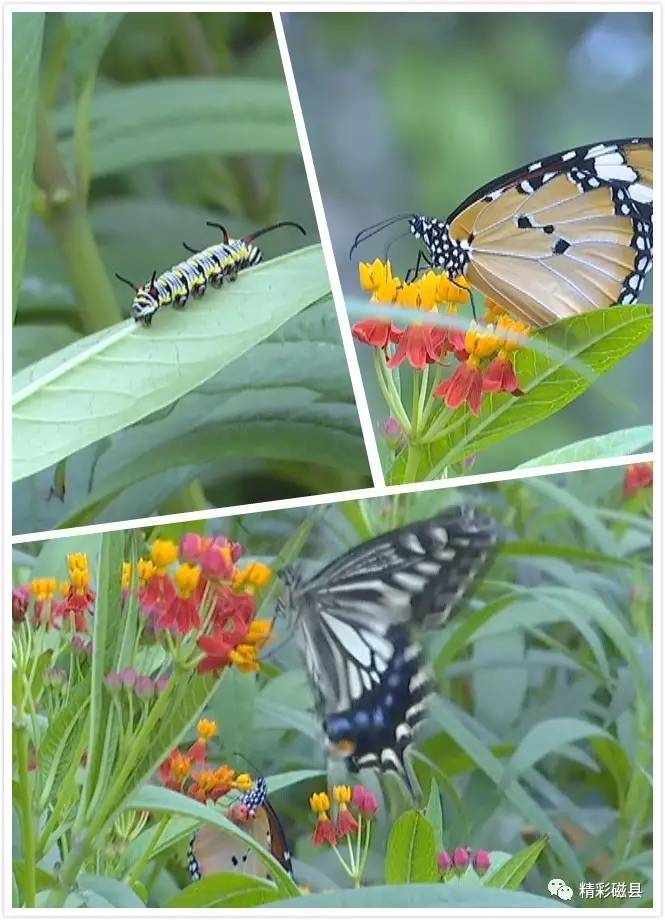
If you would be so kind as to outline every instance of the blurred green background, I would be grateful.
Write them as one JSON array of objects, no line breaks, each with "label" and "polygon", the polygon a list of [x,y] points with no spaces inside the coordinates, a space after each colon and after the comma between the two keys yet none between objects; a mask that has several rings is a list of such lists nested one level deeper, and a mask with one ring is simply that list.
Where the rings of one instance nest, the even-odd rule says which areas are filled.
[{"label": "blurred green background", "polygon": [[[413,210],[445,218],[466,196],[491,179],[532,160],[583,143],[652,133],[652,16],[647,13],[458,13],[283,14],[282,18],[343,289],[348,297],[366,298],[358,286],[357,261],[384,257],[391,232],[373,238],[349,260],[349,247],[360,229],[392,214]],[[652,351],[649,343],[595,383],[586,394],[557,415],[484,451],[472,472],[511,468],[534,456],[582,438],[652,422]],[[371,349],[357,346],[378,439],[385,414],[373,371]],[[406,238],[391,248],[390,255],[396,272],[414,264],[415,241]],[[643,304],[653,301],[650,280],[641,297]]]}]

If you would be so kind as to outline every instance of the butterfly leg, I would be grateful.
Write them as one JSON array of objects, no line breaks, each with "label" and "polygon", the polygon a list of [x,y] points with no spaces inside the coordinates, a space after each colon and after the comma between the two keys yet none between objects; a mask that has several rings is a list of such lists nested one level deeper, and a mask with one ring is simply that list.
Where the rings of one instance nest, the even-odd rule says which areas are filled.
[{"label": "butterfly leg", "polygon": [[405,280],[406,283],[416,279],[422,270],[421,266],[421,262],[424,262],[427,266],[431,268],[433,263],[423,251],[419,250],[417,257],[415,268],[411,269],[406,273]]}]

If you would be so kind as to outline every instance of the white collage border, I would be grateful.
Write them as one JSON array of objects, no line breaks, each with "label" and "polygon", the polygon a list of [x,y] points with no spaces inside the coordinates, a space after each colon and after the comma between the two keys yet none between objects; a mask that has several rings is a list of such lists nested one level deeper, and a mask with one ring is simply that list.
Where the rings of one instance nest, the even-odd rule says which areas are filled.
[{"label": "white collage border", "polygon": [[[662,479],[664,354],[662,311],[663,253],[660,218],[663,213],[662,171],[662,98],[663,2],[548,2],[469,0],[465,2],[400,2],[393,0],[370,2],[311,0],[271,0],[224,3],[206,2],[99,2],[17,2],[3,4],[3,185],[2,189],[3,255],[2,423],[3,427],[1,501],[2,540],[0,550],[3,595],[8,601],[12,580],[12,546],[19,543],[189,520],[196,520],[281,509],[307,507],[353,499],[381,497],[409,492],[421,492],[586,470],[608,468],[658,458],[654,466],[654,787],[654,908],[618,909],[609,912],[588,908],[575,908],[575,916],[610,917],[663,916],[662,881],[658,867],[662,862],[662,651],[663,551],[663,483]],[[13,536],[11,510],[11,245],[11,79],[11,13],[68,11],[199,12],[261,11],[272,14],[335,306],[373,480],[374,488],[243,505],[192,514],[185,513],[88,526],[62,531],[46,531]],[[653,383],[654,453],[477,475],[443,481],[386,487],[342,293],[282,23],[279,12],[487,12],[648,12],[654,15],[653,130],[655,154],[654,174],[656,220],[654,234],[654,378]],[[11,643],[6,641],[11,622],[7,614],[2,653],[3,701],[2,916],[107,917],[115,911],[89,909],[33,910],[11,908]],[[385,909],[361,910],[367,917],[514,916],[513,910]],[[122,912],[123,916],[189,916],[191,910],[148,909]],[[349,910],[298,910],[298,917],[345,917]],[[249,917],[281,917],[283,910],[252,908]],[[521,916],[538,917],[570,909],[553,904],[552,911],[521,911]],[[223,910],[225,917],[248,917],[247,910]],[[220,911],[200,910],[196,916],[219,916]]]}]

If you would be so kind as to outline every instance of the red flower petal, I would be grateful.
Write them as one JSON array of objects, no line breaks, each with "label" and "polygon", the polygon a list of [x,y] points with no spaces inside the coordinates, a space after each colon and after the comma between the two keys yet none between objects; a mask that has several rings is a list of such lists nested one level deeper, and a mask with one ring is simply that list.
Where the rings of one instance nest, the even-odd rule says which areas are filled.
[{"label": "red flower petal", "polygon": [[391,342],[397,341],[401,335],[401,330],[390,322],[378,319],[368,319],[354,324],[352,328],[352,334],[360,341],[373,347],[384,348]]}]

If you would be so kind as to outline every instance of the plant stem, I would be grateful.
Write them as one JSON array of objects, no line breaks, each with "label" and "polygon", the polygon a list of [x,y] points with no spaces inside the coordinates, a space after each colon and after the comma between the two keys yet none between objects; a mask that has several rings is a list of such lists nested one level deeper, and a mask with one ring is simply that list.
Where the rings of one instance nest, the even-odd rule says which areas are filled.
[{"label": "plant stem", "polygon": [[380,349],[375,349],[374,360],[377,378],[385,400],[391,413],[398,419],[406,435],[409,436],[411,432],[411,424],[395,387],[392,375],[386,365],[383,353]]},{"label": "plant stem", "polygon": [[420,432],[421,426],[423,422],[423,418],[425,399],[428,392],[428,386],[429,366],[426,365],[419,382],[419,387],[418,398],[416,403],[413,424],[413,434],[414,440],[417,440]]},{"label": "plant stem", "polygon": [[64,261],[64,266],[77,301],[82,325],[85,333],[92,333],[118,322],[123,318],[120,312],[88,219],[85,200],[66,172],[47,109],[43,105],[39,108],[37,120],[37,143],[35,159],[35,179],[46,198],[46,219]]},{"label": "plant stem", "polygon": [[404,482],[407,483],[414,482],[417,474],[418,468],[422,454],[422,448],[414,444],[410,444],[408,448],[407,459],[404,477]]},{"label": "plant stem", "polygon": [[135,882],[139,880],[142,873],[150,859],[152,853],[162,837],[171,819],[170,814],[164,813],[161,818],[155,829],[155,832],[144,852],[127,878],[127,884],[131,887]]},{"label": "plant stem", "polygon": [[31,790],[29,772],[29,739],[25,716],[22,712],[18,717],[18,722],[15,726],[14,735],[14,743],[17,756],[19,799],[21,818],[24,864],[24,896],[25,906],[29,908],[35,906],[36,896],[36,858],[34,818],[31,800]]}]

